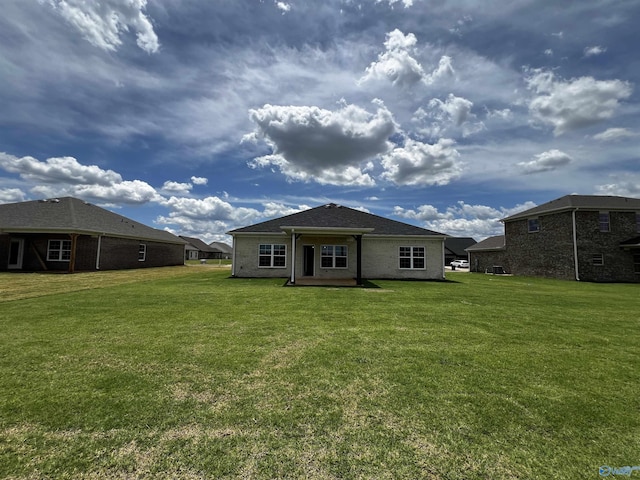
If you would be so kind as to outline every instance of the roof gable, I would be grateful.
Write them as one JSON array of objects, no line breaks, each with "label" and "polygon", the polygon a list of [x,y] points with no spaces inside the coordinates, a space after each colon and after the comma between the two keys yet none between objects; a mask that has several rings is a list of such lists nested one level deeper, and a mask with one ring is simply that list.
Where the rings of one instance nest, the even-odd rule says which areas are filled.
[{"label": "roof gable", "polygon": [[412,225],[331,203],[293,214],[230,231],[229,234],[257,233],[283,233],[283,227],[295,227],[337,229],[366,229],[371,231],[366,235],[387,235],[446,236],[443,234]]},{"label": "roof gable", "polygon": [[197,238],[193,237],[189,237],[180,235],[180,239],[181,238],[197,249],[204,252],[213,252],[215,251],[211,247],[201,240]]},{"label": "roof gable", "polygon": [[27,232],[74,233],[96,235],[104,235],[170,243],[184,244],[185,242],[169,232],[152,228],[123,216],[73,197],[64,197],[59,199],[39,200],[0,205],[0,231]]},{"label": "roof gable", "polygon": [[584,195],[567,195],[505,218],[501,221],[505,222],[533,216],[575,209],[594,210],[633,210],[640,211],[640,199],[626,197],[612,196]]}]

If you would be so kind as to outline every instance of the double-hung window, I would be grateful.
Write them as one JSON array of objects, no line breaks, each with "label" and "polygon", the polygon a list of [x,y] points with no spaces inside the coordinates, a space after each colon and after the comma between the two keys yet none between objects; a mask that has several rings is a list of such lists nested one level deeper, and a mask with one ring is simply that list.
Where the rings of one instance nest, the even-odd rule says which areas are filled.
[{"label": "double-hung window", "polygon": [[401,246],[399,249],[399,269],[425,269],[425,248],[420,246]]},{"label": "double-hung window", "polygon": [[539,218],[531,218],[529,219],[528,220],[528,232],[531,233],[539,232],[540,230]]},{"label": "double-hung window", "polygon": [[609,212],[599,212],[599,228],[600,232],[609,232],[610,230],[610,217]]},{"label": "double-hung window", "polygon": [[71,240],[48,240],[47,257],[47,261],[60,261],[69,262],[71,258]]},{"label": "double-hung window", "polygon": [[142,262],[146,261],[146,244],[139,244],[138,259],[138,261]]},{"label": "double-hung window", "polygon": [[321,248],[321,268],[347,268],[347,264],[348,250],[347,246],[339,245],[323,245]]},{"label": "double-hung window", "polygon": [[259,244],[259,267],[266,268],[286,268],[286,245],[282,244]]}]

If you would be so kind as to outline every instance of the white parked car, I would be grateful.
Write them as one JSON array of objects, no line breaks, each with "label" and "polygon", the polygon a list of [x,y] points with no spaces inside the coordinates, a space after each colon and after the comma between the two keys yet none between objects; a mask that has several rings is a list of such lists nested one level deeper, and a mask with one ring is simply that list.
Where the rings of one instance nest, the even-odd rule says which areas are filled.
[{"label": "white parked car", "polygon": [[465,268],[469,268],[469,264],[468,260],[455,260],[450,263],[450,266],[454,267]]}]

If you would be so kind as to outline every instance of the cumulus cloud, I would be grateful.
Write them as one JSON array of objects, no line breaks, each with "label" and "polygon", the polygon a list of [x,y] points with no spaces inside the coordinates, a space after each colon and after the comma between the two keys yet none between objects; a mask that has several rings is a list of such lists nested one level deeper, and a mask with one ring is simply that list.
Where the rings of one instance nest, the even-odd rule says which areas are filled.
[{"label": "cumulus cloud", "polygon": [[212,196],[200,199],[172,196],[161,203],[170,210],[169,215],[157,217],[156,223],[163,225],[174,225],[180,231],[189,236],[193,234],[199,237],[204,231],[213,234],[221,234],[233,228],[254,223],[262,214],[256,209],[241,207],[235,207],[228,202],[216,196]]},{"label": "cumulus cloud", "polygon": [[283,14],[290,11],[291,9],[291,5],[285,2],[279,1],[276,2],[276,7],[283,12]]},{"label": "cumulus cloud", "polygon": [[445,185],[462,173],[462,165],[459,159],[459,153],[454,146],[455,142],[449,139],[440,139],[434,144],[423,143],[412,139],[407,139],[404,146],[396,148],[392,151],[382,156],[382,164],[385,170],[381,177],[398,185]]},{"label": "cumulus cloud", "polygon": [[596,186],[597,194],[606,195],[623,196],[627,197],[640,198],[640,176],[636,173],[630,173],[624,177],[617,175],[612,177],[613,182],[606,184]]},{"label": "cumulus cloud", "polygon": [[93,45],[106,51],[115,51],[122,44],[121,35],[130,30],[136,31],[137,44],[140,48],[148,53],[156,53],[159,48],[158,38],[149,19],[144,12],[148,0],[103,0],[99,2],[93,2],[82,0],[48,0],[49,4],[69,23],[79,30],[84,37]]},{"label": "cumulus cloud", "polygon": [[584,48],[584,56],[587,57],[595,56],[600,55],[606,52],[606,47],[598,46],[593,46],[589,47]]},{"label": "cumulus cloud", "polygon": [[24,201],[26,197],[25,193],[21,190],[17,188],[0,188],[0,204],[7,203],[19,202]]},{"label": "cumulus cloud", "polygon": [[421,205],[414,209],[406,209],[398,206],[394,207],[393,214],[398,217],[415,221],[421,224],[426,228],[455,236],[469,236],[479,241],[487,237],[504,233],[504,228],[500,220],[516,213],[536,206],[532,201],[509,208],[494,208],[489,206],[468,204],[460,200],[456,205],[450,206],[443,211],[432,205]]},{"label": "cumulus cloud", "polygon": [[112,170],[105,170],[95,165],[86,166],[81,164],[73,157],[52,157],[43,162],[29,156],[19,158],[12,155],[0,152],[0,167],[9,172],[19,174],[22,179],[44,183],[56,183],[63,182],[71,184],[90,184],[108,185],[122,181],[122,177]]},{"label": "cumulus cloud", "polygon": [[208,184],[208,178],[202,177],[192,176],[191,178],[191,182],[195,185],[199,185],[199,186]]},{"label": "cumulus cloud", "polygon": [[417,41],[416,36],[412,33],[405,34],[398,29],[388,33],[384,45],[387,50],[379,55],[377,61],[373,62],[367,68],[363,77],[359,80],[360,84],[373,79],[388,79],[394,86],[406,87],[414,85],[420,82],[431,84],[439,79],[453,74],[453,68],[451,58],[447,56],[441,57],[438,67],[431,73],[426,73],[420,63],[413,55]]},{"label": "cumulus cloud", "polygon": [[521,162],[517,164],[526,174],[530,174],[551,171],[567,165],[573,161],[573,158],[569,155],[557,149],[553,149],[534,156],[534,159],[527,162]]},{"label": "cumulus cloud", "polygon": [[392,147],[388,139],[396,130],[396,125],[391,114],[381,102],[376,102],[378,106],[376,113],[371,113],[357,106],[344,104],[337,111],[330,111],[316,107],[302,106],[282,106],[266,105],[259,109],[250,111],[250,118],[256,125],[256,131],[244,137],[244,141],[251,140],[264,140],[274,153],[254,159],[250,164],[253,168],[273,166],[279,169],[289,180],[306,181],[315,181],[322,184],[345,185],[349,184],[364,185],[371,185],[375,182],[365,170],[371,167],[365,161],[387,151]]},{"label": "cumulus cloud", "polygon": [[163,192],[178,194],[188,194],[194,186],[189,183],[183,183],[171,181],[165,181],[162,187]]},{"label": "cumulus cloud", "polygon": [[620,101],[629,97],[632,92],[632,86],[627,82],[616,80],[597,81],[592,77],[582,77],[565,81],[557,79],[552,72],[536,70],[527,79],[528,89],[534,92],[534,96],[529,105],[529,111],[536,122],[553,126],[555,136],[574,130],[592,125],[612,117],[619,105]]},{"label": "cumulus cloud", "polygon": [[605,142],[620,140],[627,138],[632,138],[638,136],[638,134],[626,128],[610,128],[600,133],[593,136],[594,139]]},{"label": "cumulus cloud", "polygon": [[114,202],[134,204],[145,203],[151,201],[158,201],[161,197],[152,186],[145,182],[139,180],[129,181],[123,181],[121,175],[111,170],[105,170],[95,165],[84,166],[72,157],[52,157],[43,162],[29,156],[19,158],[5,153],[0,153],[0,168],[12,173],[18,174],[22,179],[31,183],[38,183],[30,190],[33,194],[44,197],[63,196],[73,196],[105,202]]},{"label": "cumulus cloud", "polygon": [[400,2],[401,1],[405,8],[410,8],[413,4],[413,0],[376,0],[376,3],[379,3],[388,2],[390,6],[392,6],[396,3]]}]

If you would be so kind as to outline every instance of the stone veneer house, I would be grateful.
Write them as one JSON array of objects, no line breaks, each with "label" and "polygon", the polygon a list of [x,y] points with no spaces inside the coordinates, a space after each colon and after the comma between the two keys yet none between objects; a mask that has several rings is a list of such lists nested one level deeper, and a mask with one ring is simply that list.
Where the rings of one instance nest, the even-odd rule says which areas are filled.
[{"label": "stone veneer house", "polygon": [[499,265],[512,274],[603,282],[640,282],[640,199],[612,196],[568,195],[503,219],[505,236],[491,237],[469,248],[471,271],[482,272],[491,271],[494,265]]},{"label": "stone veneer house", "polygon": [[335,204],[328,204],[301,212],[227,232],[233,236],[233,260],[232,275],[236,277],[286,277],[291,284],[326,280],[353,279],[355,284],[362,284],[364,279],[399,279],[444,280],[444,240],[446,235],[411,225]]},{"label": "stone veneer house", "polygon": [[13,203],[0,205],[0,271],[61,271],[71,273],[78,271],[126,269],[180,265],[184,264],[185,242],[171,233],[153,228],[73,197],[60,198]]}]

